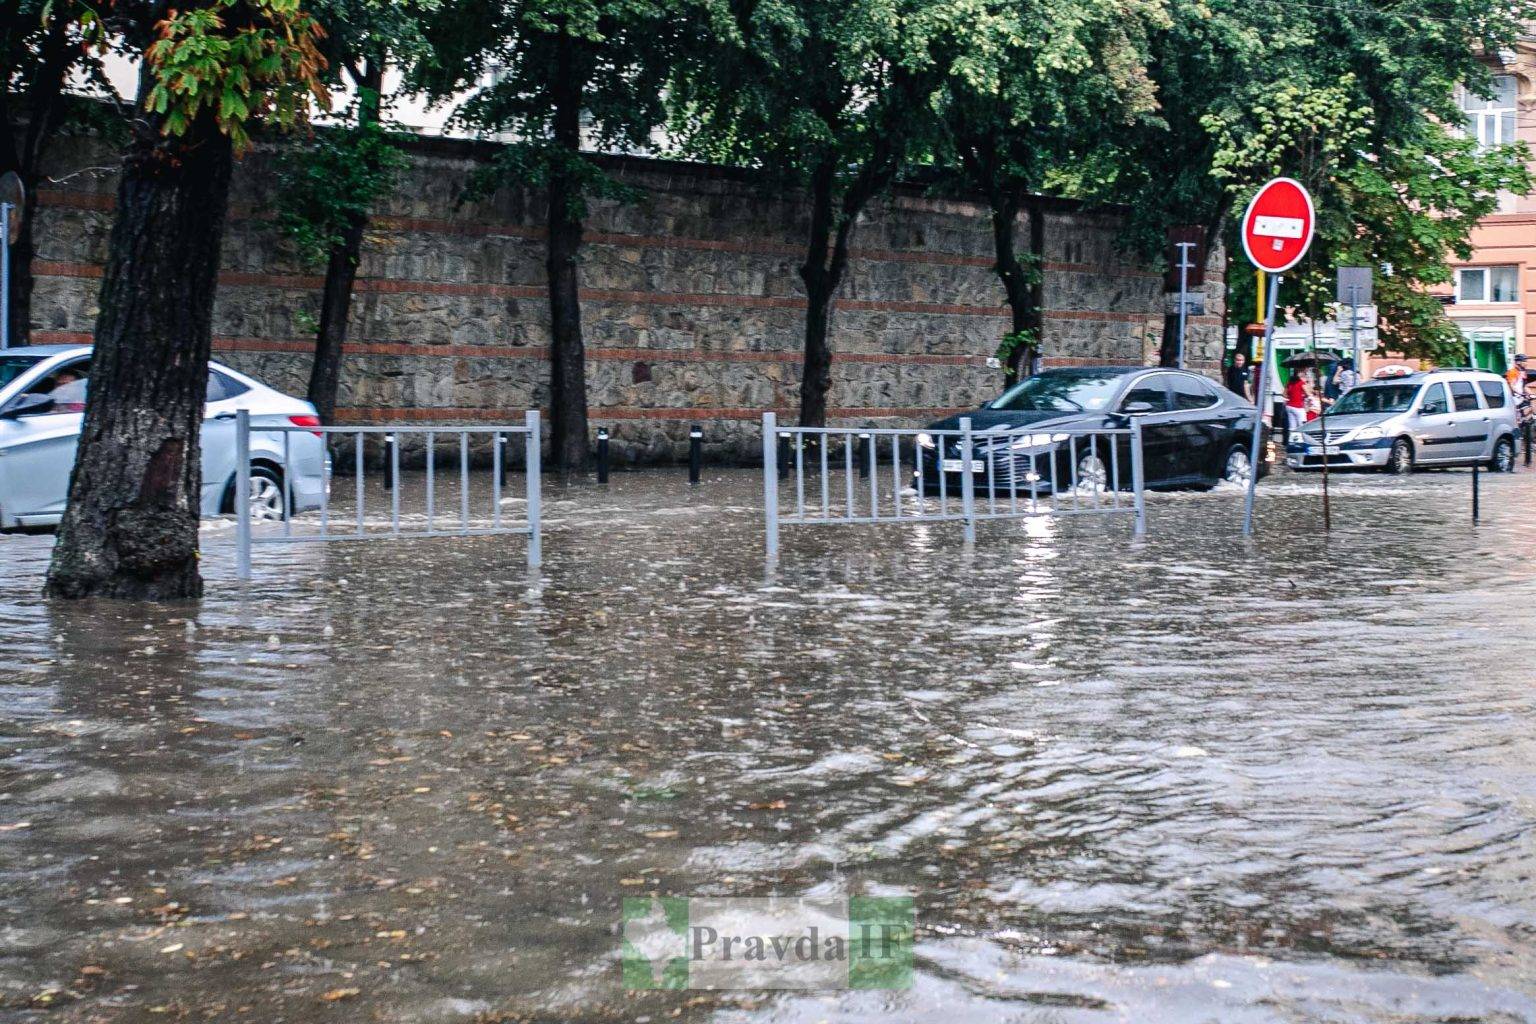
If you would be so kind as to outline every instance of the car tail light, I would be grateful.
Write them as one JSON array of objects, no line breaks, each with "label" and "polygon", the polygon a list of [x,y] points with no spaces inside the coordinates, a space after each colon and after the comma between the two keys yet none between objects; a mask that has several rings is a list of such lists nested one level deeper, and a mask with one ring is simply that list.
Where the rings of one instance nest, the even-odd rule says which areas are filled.
[{"label": "car tail light", "polygon": [[[317,427],[321,426],[321,421],[319,417],[314,415],[298,415],[287,417],[294,426],[303,427]],[[312,431],[316,437],[323,437],[322,432],[318,431]]]}]

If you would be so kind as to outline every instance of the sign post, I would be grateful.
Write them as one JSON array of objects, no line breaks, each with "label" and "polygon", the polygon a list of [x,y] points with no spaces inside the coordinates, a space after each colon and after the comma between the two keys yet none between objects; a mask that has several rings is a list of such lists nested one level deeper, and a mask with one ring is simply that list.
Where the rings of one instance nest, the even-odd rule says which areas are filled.
[{"label": "sign post", "polygon": [[1350,333],[1355,372],[1363,373],[1363,353],[1359,337],[1359,307],[1372,305],[1373,299],[1372,289],[1373,283],[1371,267],[1341,267],[1337,268],[1336,302],[1350,307]]},{"label": "sign post", "polygon": [[[1241,237],[1245,252],[1255,267],[1271,278],[1266,305],[1264,343],[1265,360],[1261,364],[1257,395],[1261,401],[1268,401],[1270,351],[1273,347],[1274,320],[1281,275],[1299,262],[1309,247],[1315,230],[1315,213],[1310,196],[1301,184],[1289,178],[1276,178],[1264,185],[1250,201],[1241,223]],[[1256,485],[1262,463],[1263,407],[1259,405],[1256,414],[1250,448],[1250,473],[1245,503],[1243,533],[1251,536]]]},{"label": "sign post", "polygon": [[1184,364],[1186,329],[1188,310],[1188,298],[1189,272],[1193,266],[1190,260],[1191,251],[1196,248],[1197,243],[1185,241],[1176,242],[1179,253],[1178,267],[1179,271],[1179,299],[1176,367],[1183,368]]},{"label": "sign post", "polygon": [[25,189],[19,176],[13,170],[0,177],[0,351],[10,348],[10,304],[11,300],[10,277],[10,247],[19,235],[24,208]]}]

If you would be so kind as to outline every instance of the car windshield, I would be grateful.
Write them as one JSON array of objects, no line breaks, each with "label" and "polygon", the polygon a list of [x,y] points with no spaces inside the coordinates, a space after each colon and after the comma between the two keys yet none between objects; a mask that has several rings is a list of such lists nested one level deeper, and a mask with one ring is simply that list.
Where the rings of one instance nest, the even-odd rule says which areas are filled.
[{"label": "car windshield", "polygon": [[995,400],[986,408],[1003,411],[1081,412],[1105,409],[1125,376],[1123,371],[1102,370],[1098,371],[1054,372],[1027,378]]},{"label": "car windshield", "polygon": [[20,355],[5,355],[0,357],[0,388],[7,386],[28,370],[42,361],[41,357]]},{"label": "car windshield", "polygon": [[1408,411],[1420,389],[1420,384],[1362,385],[1345,393],[1328,411],[1330,415],[1399,413]]}]

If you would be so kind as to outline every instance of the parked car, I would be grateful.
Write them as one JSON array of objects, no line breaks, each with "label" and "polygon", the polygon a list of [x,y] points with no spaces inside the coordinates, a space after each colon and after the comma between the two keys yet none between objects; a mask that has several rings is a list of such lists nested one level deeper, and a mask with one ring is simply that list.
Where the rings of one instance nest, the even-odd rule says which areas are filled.
[{"label": "parked car", "polygon": [[1395,473],[1409,473],[1417,466],[1454,466],[1486,463],[1495,472],[1514,468],[1517,417],[1514,399],[1504,378],[1492,372],[1469,369],[1442,369],[1364,383],[1348,391],[1328,410],[1326,438],[1321,418],[1290,434],[1286,445],[1288,466],[1300,470],[1322,469],[1325,458],[1330,469],[1383,469]]},{"label": "parked car", "polygon": [[[28,346],[0,351],[0,529],[57,525],[63,515],[89,380],[91,348],[82,346]],[[221,365],[211,363],[202,436],[202,515],[211,516],[234,511],[236,471],[236,411],[250,409],[252,425],[318,426],[320,422],[311,403],[281,394],[253,379]],[[251,496],[253,512],[258,518],[279,518],[283,515],[284,433],[251,431]],[[316,433],[287,431],[291,513],[320,508],[326,480],[324,445]]]},{"label": "parked car", "polygon": [[[1073,486],[1130,488],[1132,478],[1129,436],[1122,435],[1081,436],[1096,431],[1125,428],[1135,419],[1142,426],[1144,483],[1148,488],[1210,488],[1223,479],[1246,484],[1251,472],[1251,438],[1257,411],[1253,405],[1198,373],[1162,368],[1102,366],[1053,369],[1027,378],[981,409],[968,413],[974,434],[972,475],[976,487],[1044,493]],[[937,490],[941,471],[952,494],[964,468],[958,437],[945,435],[941,452],[936,432],[958,430],[961,415],[935,422],[918,438],[922,483],[927,494]],[[1116,451],[1109,449],[1109,437],[1117,438]]]}]

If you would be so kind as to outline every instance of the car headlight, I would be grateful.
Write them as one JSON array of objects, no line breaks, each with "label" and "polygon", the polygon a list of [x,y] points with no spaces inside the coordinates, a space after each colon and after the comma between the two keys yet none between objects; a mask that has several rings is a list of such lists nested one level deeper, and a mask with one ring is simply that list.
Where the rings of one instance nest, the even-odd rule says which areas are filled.
[{"label": "car headlight", "polygon": [[1364,427],[1355,434],[1354,439],[1364,441],[1380,439],[1385,436],[1385,432],[1379,427]]},{"label": "car headlight", "polygon": [[1035,448],[1039,448],[1067,441],[1071,435],[1059,433],[1055,434],[1038,433],[1023,435],[1013,440],[1009,449],[1017,451]]},{"label": "car headlight", "polygon": [[916,435],[916,441],[919,447],[930,450],[936,448],[936,444],[932,435],[928,433],[920,433]]}]

